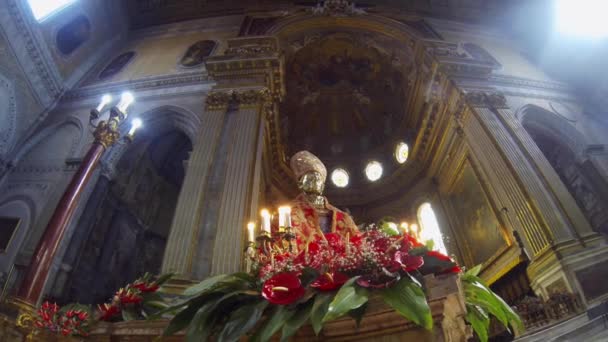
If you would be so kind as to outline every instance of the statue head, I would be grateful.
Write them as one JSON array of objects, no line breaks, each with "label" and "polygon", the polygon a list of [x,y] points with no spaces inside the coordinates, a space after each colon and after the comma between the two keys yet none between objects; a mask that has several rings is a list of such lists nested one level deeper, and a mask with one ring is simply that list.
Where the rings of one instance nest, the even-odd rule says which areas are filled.
[{"label": "statue head", "polygon": [[307,151],[301,151],[292,156],[290,164],[292,169],[297,179],[299,188],[304,192],[310,194],[321,195],[323,192],[327,175],[327,171],[325,167],[318,157]]}]

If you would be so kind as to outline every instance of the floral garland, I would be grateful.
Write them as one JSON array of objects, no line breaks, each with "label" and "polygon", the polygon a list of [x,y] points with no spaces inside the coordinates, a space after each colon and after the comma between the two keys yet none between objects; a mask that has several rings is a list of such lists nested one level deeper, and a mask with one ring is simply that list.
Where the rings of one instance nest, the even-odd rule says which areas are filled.
[{"label": "floral garland", "polygon": [[57,334],[77,336],[88,336],[91,328],[98,321],[112,321],[144,319],[167,307],[166,303],[157,292],[164,283],[171,278],[171,274],[162,275],[153,281],[150,274],[145,274],[144,276],[118,290],[109,302],[97,306],[97,311],[93,312],[91,307],[79,304],[69,304],[60,308],[56,303],[44,302],[37,312],[37,316],[34,322],[36,328]]},{"label": "floral garland", "polygon": [[[170,323],[163,335],[169,336],[185,329],[186,341],[204,341],[211,337],[219,341],[233,341],[247,335],[254,341],[267,341],[280,331],[283,342],[292,336],[308,321],[317,335],[322,329],[324,324],[347,314],[360,321],[364,316],[369,296],[374,292],[379,294],[395,311],[416,324],[430,330],[433,324],[431,312],[420,281],[424,275],[460,273],[461,269],[451,258],[429,248],[410,235],[372,225],[365,231],[352,235],[341,236],[334,233],[327,233],[313,241],[304,242],[294,237],[280,234],[260,238],[250,256],[253,262],[252,272],[220,275],[209,278],[189,288],[184,292],[185,300],[160,312],[153,319],[172,314]],[[485,313],[498,314],[505,325],[517,323],[518,318],[505,303],[492,302],[492,311],[485,310],[486,302],[495,296],[475,275],[463,275],[472,290],[466,294],[480,299],[471,303],[481,315]],[[473,329],[486,329],[486,339],[489,326],[478,318]]]}]

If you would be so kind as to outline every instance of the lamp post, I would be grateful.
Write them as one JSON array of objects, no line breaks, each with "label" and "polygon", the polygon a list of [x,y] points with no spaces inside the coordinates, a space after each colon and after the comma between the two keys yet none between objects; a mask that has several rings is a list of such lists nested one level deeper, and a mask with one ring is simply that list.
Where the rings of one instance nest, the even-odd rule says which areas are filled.
[{"label": "lamp post", "polygon": [[[57,253],[68,226],[72,218],[83,190],[90,179],[101,157],[106,149],[120,140],[119,126],[127,119],[127,110],[134,99],[130,93],[126,92],[122,94],[120,102],[110,109],[108,121],[98,120],[106,106],[111,103],[112,97],[104,94],[99,105],[90,111],[90,123],[95,129],[93,133],[94,141],[60,200],[36,248],[31,262],[19,289],[17,297],[13,300],[20,308],[24,309],[28,306],[33,307],[37,304],[41,296],[50,271],[53,260]],[[136,131],[142,124],[140,119],[133,119],[131,131],[123,137],[126,142],[132,141]],[[99,121],[95,125],[94,121]]]}]

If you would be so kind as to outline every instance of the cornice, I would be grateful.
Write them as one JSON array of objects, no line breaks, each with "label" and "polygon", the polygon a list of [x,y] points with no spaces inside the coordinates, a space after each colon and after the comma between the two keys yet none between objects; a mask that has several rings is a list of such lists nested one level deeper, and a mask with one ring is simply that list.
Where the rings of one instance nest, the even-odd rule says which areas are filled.
[{"label": "cornice", "polygon": [[119,82],[98,84],[82,87],[68,92],[63,98],[64,101],[75,101],[91,97],[99,96],[105,93],[119,92],[127,88],[134,91],[164,88],[171,88],[179,86],[207,84],[211,84],[215,81],[205,72],[192,72],[190,73],[155,76],[134,80]]},{"label": "cornice", "polygon": [[23,7],[25,2],[16,0],[3,0],[7,3],[4,11],[0,9],[1,21],[6,24],[3,26],[12,47],[16,54],[27,77],[39,100],[45,107],[49,106],[63,94],[64,90],[62,80],[43,39],[38,37],[31,25],[32,18]]}]

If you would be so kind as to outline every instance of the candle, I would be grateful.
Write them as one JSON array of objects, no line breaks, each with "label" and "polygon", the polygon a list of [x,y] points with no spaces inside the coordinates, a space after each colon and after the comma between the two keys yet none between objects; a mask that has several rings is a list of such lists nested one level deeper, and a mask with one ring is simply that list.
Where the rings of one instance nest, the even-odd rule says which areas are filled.
[{"label": "candle", "polygon": [[410,231],[413,236],[417,239],[419,240],[420,238],[420,232],[417,224],[413,224],[411,225],[410,226]]},{"label": "candle", "polygon": [[250,221],[247,225],[248,235],[248,241],[250,242],[254,242],[254,237],[255,223],[251,222]]},{"label": "candle", "polygon": [[279,227],[291,227],[291,208],[288,206],[281,206],[283,207],[279,207],[278,212],[279,210]]},{"label": "candle", "polygon": [[262,220],[262,226],[261,224],[262,231],[263,233],[267,233],[270,234],[271,230],[270,215],[269,211],[265,209],[264,208],[261,212]]},{"label": "candle", "polygon": [[404,221],[405,222],[401,222],[400,226],[404,233],[404,234],[408,234],[408,223]]}]

